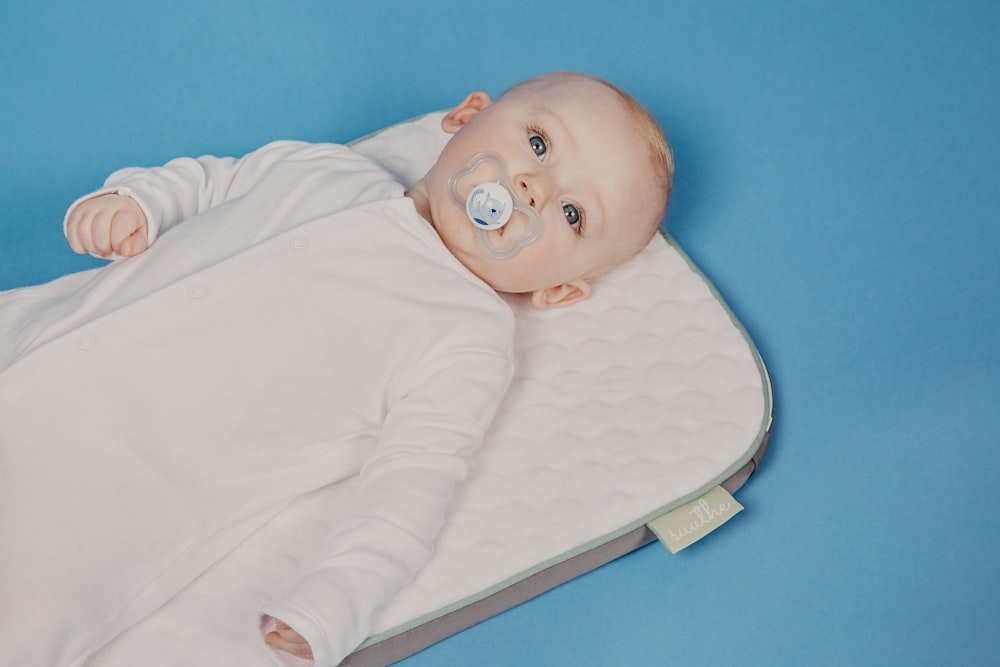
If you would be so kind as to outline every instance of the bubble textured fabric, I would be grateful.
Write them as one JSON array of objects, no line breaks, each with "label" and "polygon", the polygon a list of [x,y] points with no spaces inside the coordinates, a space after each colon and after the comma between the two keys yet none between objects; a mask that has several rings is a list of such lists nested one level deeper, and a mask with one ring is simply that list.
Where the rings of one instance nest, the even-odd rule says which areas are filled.
[{"label": "bubble textured fabric", "polygon": [[[536,312],[524,298],[509,297],[517,317],[516,376],[435,547],[435,554],[419,574],[377,615],[373,633],[360,652],[342,664],[355,666],[385,664],[421,649],[429,640],[417,636],[421,628],[514,586],[528,584],[540,572],[606,544],[727,479],[747,463],[765,440],[771,416],[771,396],[766,371],[749,337],[707,280],[674,244],[658,235],[640,255],[596,282],[592,296],[570,308]],[[91,667],[162,667],[193,662],[220,666],[267,667],[274,663],[259,637],[259,606],[285,587],[318,554],[324,533],[340,519],[354,485],[350,479],[298,500],[152,615],[117,638],[87,663]],[[436,113],[386,129],[355,144],[356,150],[379,161],[406,185],[424,174],[447,139]]]}]

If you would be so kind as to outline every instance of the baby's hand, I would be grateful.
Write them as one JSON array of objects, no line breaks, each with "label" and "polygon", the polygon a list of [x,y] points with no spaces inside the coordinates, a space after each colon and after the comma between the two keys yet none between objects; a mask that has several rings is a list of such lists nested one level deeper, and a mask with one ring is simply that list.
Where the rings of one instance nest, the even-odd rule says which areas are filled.
[{"label": "baby's hand", "polygon": [[277,624],[275,630],[267,634],[264,639],[266,644],[274,648],[291,654],[297,657],[311,660],[313,656],[311,648],[306,640],[284,622],[277,620]]},{"label": "baby's hand", "polygon": [[67,218],[66,235],[72,249],[79,254],[90,253],[103,257],[107,257],[114,253],[120,256],[133,256],[145,251],[147,247],[147,221],[138,203],[130,197],[116,194],[106,194],[85,200],[74,207]]}]

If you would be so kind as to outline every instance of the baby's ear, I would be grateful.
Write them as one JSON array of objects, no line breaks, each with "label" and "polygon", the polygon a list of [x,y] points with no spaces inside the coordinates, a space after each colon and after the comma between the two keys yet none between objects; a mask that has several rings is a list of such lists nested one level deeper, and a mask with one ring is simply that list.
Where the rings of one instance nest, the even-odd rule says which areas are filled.
[{"label": "baby's ear", "polygon": [[589,296],[591,289],[589,282],[583,279],[579,279],[557,286],[536,291],[532,293],[531,300],[534,307],[540,310],[567,306],[577,302]]},{"label": "baby's ear", "polygon": [[492,101],[490,97],[487,93],[480,91],[472,93],[459,105],[450,111],[444,118],[441,124],[444,131],[450,134],[454,134],[470,119],[477,113],[490,104]]}]

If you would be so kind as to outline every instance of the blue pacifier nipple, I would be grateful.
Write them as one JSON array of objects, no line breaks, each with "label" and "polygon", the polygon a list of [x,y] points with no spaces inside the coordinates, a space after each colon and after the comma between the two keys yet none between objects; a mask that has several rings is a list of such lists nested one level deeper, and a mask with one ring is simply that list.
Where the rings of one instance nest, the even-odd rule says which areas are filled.
[{"label": "blue pacifier nipple", "polygon": [[[482,245],[489,254],[498,259],[509,258],[539,237],[542,227],[540,214],[529,203],[520,198],[509,182],[504,162],[497,153],[483,152],[474,156],[466,166],[458,170],[449,178],[448,189],[453,203],[464,210],[470,221],[476,228]],[[509,227],[498,233],[503,227]]]}]

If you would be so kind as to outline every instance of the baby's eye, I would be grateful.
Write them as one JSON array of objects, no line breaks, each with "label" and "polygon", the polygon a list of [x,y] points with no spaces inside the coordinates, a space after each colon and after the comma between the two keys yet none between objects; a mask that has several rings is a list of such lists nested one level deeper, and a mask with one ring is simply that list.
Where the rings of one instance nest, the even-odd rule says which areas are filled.
[{"label": "baby's eye", "polygon": [[567,221],[571,226],[576,227],[580,224],[581,218],[580,212],[577,207],[571,204],[563,204],[563,212]]},{"label": "baby's eye", "polygon": [[531,134],[529,137],[529,143],[534,153],[540,158],[544,158],[548,150],[546,141],[543,137],[537,134]]}]

